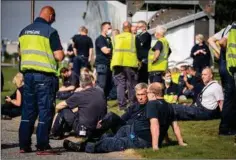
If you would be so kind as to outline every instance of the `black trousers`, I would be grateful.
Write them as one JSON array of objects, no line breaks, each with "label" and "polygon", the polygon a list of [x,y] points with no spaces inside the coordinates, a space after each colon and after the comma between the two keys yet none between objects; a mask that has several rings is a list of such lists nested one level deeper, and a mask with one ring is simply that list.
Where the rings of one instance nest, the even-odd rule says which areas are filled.
[{"label": "black trousers", "polygon": [[148,83],[149,74],[148,71],[148,65],[146,63],[142,63],[141,67],[138,72],[138,83],[144,82],[142,83]]},{"label": "black trousers", "polygon": [[11,117],[16,117],[21,115],[21,107],[16,106],[10,103],[6,103],[2,105],[1,112],[2,115],[7,115]]}]

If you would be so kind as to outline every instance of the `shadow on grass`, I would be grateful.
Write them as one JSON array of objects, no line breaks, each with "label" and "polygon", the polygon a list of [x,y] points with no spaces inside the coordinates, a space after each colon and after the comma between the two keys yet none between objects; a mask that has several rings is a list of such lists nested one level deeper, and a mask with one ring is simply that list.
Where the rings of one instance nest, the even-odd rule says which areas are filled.
[{"label": "shadow on grass", "polygon": [[12,148],[19,147],[19,144],[17,143],[12,143],[8,144],[1,144],[1,149],[7,149]]}]

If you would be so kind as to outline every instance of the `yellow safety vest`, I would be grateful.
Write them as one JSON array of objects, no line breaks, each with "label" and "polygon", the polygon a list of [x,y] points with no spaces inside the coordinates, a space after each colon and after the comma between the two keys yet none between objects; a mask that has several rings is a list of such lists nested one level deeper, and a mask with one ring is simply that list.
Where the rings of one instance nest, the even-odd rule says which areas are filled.
[{"label": "yellow safety vest", "polygon": [[177,100],[173,99],[175,98],[173,97],[177,95],[166,95],[168,94],[164,95],[164,100],[169,103],[177,103]]},{"label": "yellow safety vest", "polygon": [[53,52],[51,49],[50,45],[49,38],[39,35],[29,35],[25,34],[19,37],[20,46],[21,60],[21,71],[32,70],[45,72],[57,74],[57,63],[54,57]]},{"label": "yellow safety vest", "polygon": [[152,50],[152,47],[149,51],[148,58],[148,72],[161,71],[165,71],[168,67],[168,58],[169,48],[169,44],[166,38],[164,37],[160,39],[157,40],[161,42],[162,42],[163,46],[163,47],[162,51],[159,52],[161,52],[157,61],[153,65],[152,62],[154,57],[155,51]]},{"label": "yellow safety vest", "polygon": [[236,72],[236,24],[233,24],[229,32],[227,40],[227,45],[226,56],[227,68],[230,74],[232,74],[234,68],[234,72]]},{"label": "yellow safety vest", "polygon": [[120,34],[115,36],[113,42],[113,53],[111,63],[111,70],[113,70],[113,67],[116,66],[122,66],[138,68],[138,61],[136,49],[135,42],[135,36],[128,32],[124,32]]}]

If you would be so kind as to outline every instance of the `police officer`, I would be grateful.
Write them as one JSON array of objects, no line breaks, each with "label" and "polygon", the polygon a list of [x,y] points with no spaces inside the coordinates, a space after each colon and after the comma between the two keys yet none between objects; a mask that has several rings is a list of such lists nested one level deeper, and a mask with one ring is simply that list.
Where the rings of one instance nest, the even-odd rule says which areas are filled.
[{"label": "police officer", "polygon": [[130,103],[134,102],[135,94],[134,88],[137,83],[138,78],[137,74],[138,62],[136,51],[135,41],[135,37],[131,32],[131,24],[127,21],[123,23],[123,30],[124,32],[116,36],[113,42],[113,54],[111,62],[111,70],[114,71],[114,80],[115,84],[117,87],[117,94],[118,102],[120,110],[121,110],[125,109],[127,104],[125,94],[126,87],[128,90],[128,96]]},{"label": "police officer", "polygon": [[147,66],[148,60],[148,53],[151,46],[151,36],[147,31],[147,23],[144,21],[139,21],[137,24],[137,30],[136,43],[138,59],[139,60],[141,65],[139,70],[138,77],[139,78],[138,80],[139,84],[141,82],[148,83],[148,64]]},{"label": "police officer", "polygon": [[157,41],[154,47],[150,49],[148,57],[148,65],[149,79],[151,83],[154,82],[162,82],[162,74],[168,67],[168,56],[170,53],[169,44],[167,40],[164,36],[167,30],[164,26],[157,25],[156,30],[155,36],[157,39]]},{"label": "police officer", "polygon": [[221,115],[221,120],[219,128],[219,134],[222,135],[231,135],[230,131],[231,129],[230,124],[235,116],[231,113],[233,113],[232,110],[234,104],[233,101],[234,100],[233,96],[234,89],[235,87],[231,85],[234,83],[234,80],[232,76],[227,70],[226,63],[226,46],[223,46],[219,49],[217,45],[217,40],[219,43],[220,44],[224,42],[224,41],[227,37],[228,36],[231,25],[228,25],[228,26],[220,31],[213,36],[208,39],[208,42],[215,52],[214,53],[216,58],[219,59],[219,70],[221,81],[222,86],[224,89],[224,100],[223,107]]},{"label": "police officer", "polygon": [[227,69],[229,72],[233,77],[234,81],[234,85],[232,84],[231,84],[234,89],[232,99],[233,103],[232,103],[230,125],[231,129],[229,134],[233,134],[236,135],[236,104],[236,84],[236,23],[235,21],[232,25],[231,30],[230,28],[229,34],[227,38],[227,44],[226,57],[226,61]]},{"label": "police officer", "polygon": [[63,60],[64,56],[58,33],[51,25],[55,20],[55,10],[50,6],[44,6],[40,12],[40,16],[36,18],[34,22],[26,27],[20,32],[19,39],[20,45],[21,67],[21,71],[23,72],[25,85],[24,86],[22,113],[21,121],[19,131],[19,139],[20,153],[24,153],[32,151],[31,146],[31,136],[33,132],[35,121],[39,115],[39,118],[37,130],[37,144],[36,146],[37,150],[36,154],[50,154],[54,153],[51,148],[49,144],[49,132],[51,127],[54,111],[53,105],[55,98],[55,94],[58,88],[58,78],[56,77],[57,71],[57,62]]},{"label": "police officer", "polygon": [[110,37],[112,33],[112,29],[111,24],[110,22],[103,22],[101,25],[101,35],[99,35],[95,41],[96,56],[95,63],[97,75],[97,79],[96,84],[101,87],[104,91],[105,95],[107,98],[112,87],[111,85],[112,79],[112,73],[110,69],[110,65],[112,54],[112,44],[111,39]]}]

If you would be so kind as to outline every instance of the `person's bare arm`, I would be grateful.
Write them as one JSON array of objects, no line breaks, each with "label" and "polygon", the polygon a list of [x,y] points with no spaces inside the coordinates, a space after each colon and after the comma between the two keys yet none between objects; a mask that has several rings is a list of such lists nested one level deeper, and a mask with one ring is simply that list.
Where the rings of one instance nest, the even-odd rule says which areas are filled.
[{"label": "person's bare arm", "polygon": [[63,101],[59,103],[56,105],[56,111],[57,113],[61,110],[67,107],[67,105],[66,101]]},{"label": "person's bare arm", "polygon": [[151,118],[150,121],[150,127],[152,139],[152,146],[153,150],[157,150],[159,149],[158,144],[159,136],[160,132],[159,128],[160,128],[158,119],[156,118]]},{"label": "person's bare arm", "polygon": [[11,103],[16,106],[19,107],[21,106],[22,96],[19,90],[17,88],[16,95],[16,99],[12,99],[8,96],[7,95],[6,101]]},{"label": "person's bare arm", "polygon": [[111,53],[111,49],[106,47],[102,47],[101,50],[104,54],[110,54]]},{"label": "person's bare arm", "polygon": [[219,107],[221,112],[222,112],[223,106],[223,102],[225,101],[221,100],[219,102],[218,100]]},{"label": "person's bare arm", "polygon": [[220,55],[220,50],[217,46],[216,43],[217,39],[214,37],[210,37],[208,40],[208,42],[211,48],[215,51],[214,54],[217,59],[219,59]]},{"label": "person's bare arm", "polygon": [[64,51],[62,50],[56,50],[58,51],[54,51],[53,53],[56,60],[56,61],[61,62],[64,58]]},{"label": "person's bare arm", "polygon": [[223,37],[219,42],[220,46],[224,48],[228,47],[227,46],[227,38]]},{"label": "person's bare arm", "polygon": [[93,48],[90,48],[89,51],[89,56],[88,61],[91,62],[93,58]]},{"label": "person's bare arm", "polygon": [[155,63],[158,59],[160,55],[160,50],[156,50],[154,54],[153,61],[152,63]]},{"label": "person's bare arm", "polygon": [[75,90],[75,86],[71,85],[71,86],[66,87],[62,87],[58,90],[61,91],[71,91]]}]

